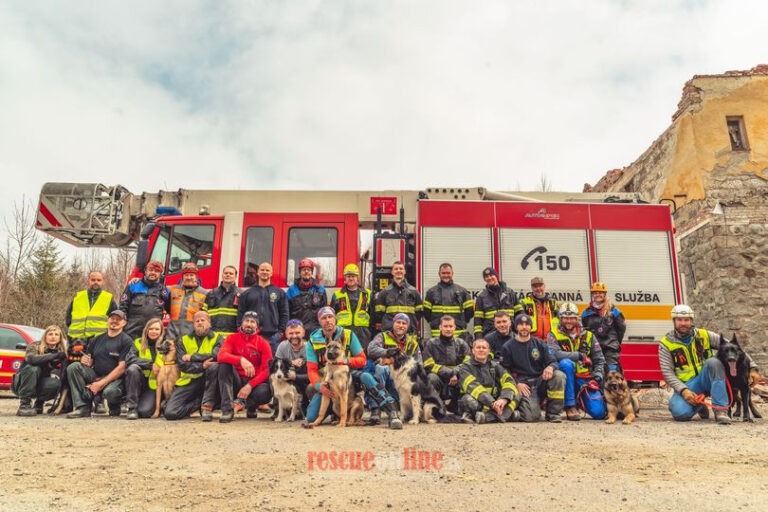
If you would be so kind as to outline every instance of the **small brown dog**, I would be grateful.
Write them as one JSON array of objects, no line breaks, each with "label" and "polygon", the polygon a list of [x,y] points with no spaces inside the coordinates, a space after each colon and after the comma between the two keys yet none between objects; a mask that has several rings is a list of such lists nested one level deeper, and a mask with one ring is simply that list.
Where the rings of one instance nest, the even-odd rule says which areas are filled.
[{"label": "small brown dog", "polygon": [[632,423],[639,412],[639,402],[635,396],[631,393],[625,379],[621,373],[617,371],[609,371],[605,388],[605,395],[608,417],[605,422],[611,424],[617,420],[617,415],[620,411],[624,416],[623,424],[628,424]]},{"label": "small brown dog", "polygon": [[325,376],[322,385],[327,386],[333,394],[333,400],[322,394],[320,409],[317,419],[306,427],[311,428],[320,425],[324,419],[331,401],[333,405],[333,412],[341,419],[336,426],[341,427],[363,425],[362,416],[364,407],[362,401],[354,392],[354,387],[346,359],[343,341],[336,340],[326,343],[326,359]]},{"label": "small brown dog", "polygon": [[171,396],[180,373],[176,360],[176,348],[175,341],[171,340],[164,340],[157,345],[157,351],[163,355],[163,363],[157,376],[156,401],[156,407],[152,418],[159,418],[163,396],[166,402]]}]

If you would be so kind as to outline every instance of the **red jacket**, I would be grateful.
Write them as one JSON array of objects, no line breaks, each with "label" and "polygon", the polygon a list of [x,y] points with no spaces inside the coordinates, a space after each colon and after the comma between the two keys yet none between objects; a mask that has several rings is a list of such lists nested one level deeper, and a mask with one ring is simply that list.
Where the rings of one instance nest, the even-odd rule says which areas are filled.
[{"label": "red jacket", "polygon": [[267,381],[269,374],[269,362],[272,358],[271,348],[267,340],[257,334],[247,335],[239,331],[228,336],[223,343],[218,353],[217,360],[220,363],[227,363],[234,366],[238,374],[242,377],[246,377],[246,374],[240,362],[241,358],[244,357],[255,366],[255,373],[254,377],[250,379],[249,384],[253,387]]}]

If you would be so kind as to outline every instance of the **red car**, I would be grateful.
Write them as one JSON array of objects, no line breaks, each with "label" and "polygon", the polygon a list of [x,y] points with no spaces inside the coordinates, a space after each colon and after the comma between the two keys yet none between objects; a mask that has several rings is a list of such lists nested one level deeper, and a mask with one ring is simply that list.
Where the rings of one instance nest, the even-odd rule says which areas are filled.
[{"label": "red car", "polygon": [[0,323],[0,390],[10,389],[13,376],[17,373],[24,359],[25,353],[25,349],[17,347],[25,346],[41,339],[44,330],[39,328],[26,326]]}]

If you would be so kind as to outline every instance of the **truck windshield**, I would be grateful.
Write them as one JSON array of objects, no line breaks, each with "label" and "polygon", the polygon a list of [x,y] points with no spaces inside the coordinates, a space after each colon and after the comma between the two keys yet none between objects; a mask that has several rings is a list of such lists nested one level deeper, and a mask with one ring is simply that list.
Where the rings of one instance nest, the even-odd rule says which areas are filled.
[{"label": "truck windshield", "polygon": [[212,262],[215,226],[208,224],[182,224],[173,226],[172,232],[170,226],[163,226],[157,236],[151,255],[151,259],[155,259],[164,263],[167,269],[166,273],[172,274],[180,271],[184,263],[189,262],[196,263],[200,269],[210,266]]}]

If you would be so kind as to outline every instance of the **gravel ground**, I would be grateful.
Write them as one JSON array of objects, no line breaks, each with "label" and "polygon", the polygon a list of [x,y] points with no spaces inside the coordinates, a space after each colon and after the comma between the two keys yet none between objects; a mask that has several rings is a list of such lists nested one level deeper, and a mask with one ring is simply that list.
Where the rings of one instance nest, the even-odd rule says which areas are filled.
[{"label": "gravel ground", "polygon": [[[768,419],[752,424],[715,425],[713,421],[671,422],[663,405],[663,394],[655,391],[647,395],[638,422],[629,426],[586,420],[577,423],[480,425],[450,424],[407,426],[401,432],[375,427],[301,429],[299,423],[277,424],[268,419],[249,420],[239,416],[232,424],[202,423],[197,419],[176,422],[100,417],[73,420],[57,417],[18,418],[14,414],[19,401],[8,397],[0,398],[0,447],[3,463],[0,472],[0,510],[17,511],[66,510],[78,511],[241,510],[440,510],[550,510],[567,507],[571,510],[671,510],[679,507],[691,510],[767,510],[768,494]],[[361,451],[361,460],[376,465],[368,470],[318,470],[318,451]],[[404,449],[429,452],[430,469],[405,470]]]}]

